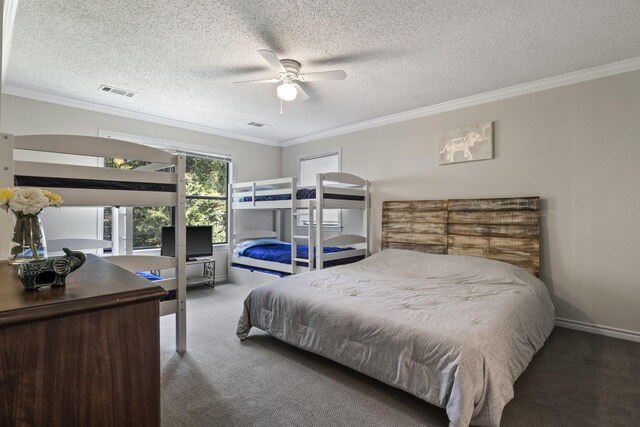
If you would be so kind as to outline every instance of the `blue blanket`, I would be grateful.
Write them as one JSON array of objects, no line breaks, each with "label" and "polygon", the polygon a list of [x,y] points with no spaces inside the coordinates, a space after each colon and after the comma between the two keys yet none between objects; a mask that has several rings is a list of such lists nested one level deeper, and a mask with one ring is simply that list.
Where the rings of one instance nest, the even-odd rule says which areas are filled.
[{"label": "blue blanket", "polygon": [[[150,273],[144,272],[137,272],[136,274],[146,279],[151,281],[155,281],[162,280],[163,278],[159,276]],[[176,297],[176,293],[175,289],[170,291],[169,290],[167,296],[163,297],[160,301],[161,302],[175,299]]]},{"label": "blue blanket", "polygon": [[[251,247],[244,249],[242,256],[248,257],[250,258],[287,264],[291,264],[291,245],[287,243],[282,243],[280,244],[269,244]],[[309,250],[308,246],[300,245],[296,245],[297,253],[296,257],[307,259],[309,254]],[[353,248],[329,247],[322,248],[324,254],[353,250]]]}]

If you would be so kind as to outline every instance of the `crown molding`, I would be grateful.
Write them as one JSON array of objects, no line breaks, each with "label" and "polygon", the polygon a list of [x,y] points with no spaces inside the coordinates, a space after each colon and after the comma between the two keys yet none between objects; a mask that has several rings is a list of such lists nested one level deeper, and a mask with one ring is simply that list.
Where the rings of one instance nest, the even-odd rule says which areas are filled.
[{"label": "crown molding", "polygon": [[4,0],[4,4],[2,14],[2,20],[3,18],[2,27],[2,62],[1,66],[2,68],[0,80],[3,84],[5,79],[9,58],[14,27],[17,8],[18,0]]},{"label": "crown molding", "polygon": [[[252,137],[207,126],[119,108],[102,105],[77,99],[9,85],[3,86],[3,93],[16,96],[133,119],[214,135],[255,143],[279,147],[286,147],[400,122],[484,104],[510,98],[624,73],[640,70],[640,57],[626,60],[526,83],[416,109],[385,116],[295,138],[280,141],[268,139]],[[7,0],[16,4],[18,0]]]},{"label": "crown molding", "polygon": [[2,89],[3,94],[6,94],[76,108],[123,117],[143,121],[189,130],[214,135],[230,138],[243,141],[279,147],[280,142],[272,140],[252,137],[227,131],[204,125],[196,124],[150,114],[137,112],[125,109],[118,108],[72,98],[19,87],[11,85],[4,85]]},{"label": "crown molding", "polygon": [[556,76],[475,95],[395,114],[385,116],[299,137],[281,141],[281,146],[285,147],[309,142],[381,126],[433,115],[501,100],[592,80],[638,70],[640,69],[640,57],[639,57]]}]

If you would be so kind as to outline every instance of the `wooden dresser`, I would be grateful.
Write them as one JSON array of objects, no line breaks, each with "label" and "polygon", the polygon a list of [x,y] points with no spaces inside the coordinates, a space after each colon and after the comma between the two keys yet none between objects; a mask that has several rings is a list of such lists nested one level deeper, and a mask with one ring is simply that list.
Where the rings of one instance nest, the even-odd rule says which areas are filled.
[{"label": "wooden dresser", "polygon": [[25,291],[17,277],[16,267],[0,261],[0,426],[160,426],[159,299],[166,295],[163,288],[95,256],[88,255],[86,264],[68,276],[66,286],[59,288],[45,287],[35,291]]}]

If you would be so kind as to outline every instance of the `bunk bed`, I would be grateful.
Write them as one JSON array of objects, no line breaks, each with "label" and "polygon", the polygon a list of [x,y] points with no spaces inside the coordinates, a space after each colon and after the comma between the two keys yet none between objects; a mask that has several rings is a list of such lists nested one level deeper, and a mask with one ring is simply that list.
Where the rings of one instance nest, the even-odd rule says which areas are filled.
[{"label": "bunk bed", "polygon": [[[291,177],[230,184],[229,224],[230,236],[229,255],[230,269],[248,269],[252,271],[270,272],[282,276],[358,261],[368,256],[369,181],[348,173],[324,173],[317,175],[315,187],[297,187],[297,177]],[[322,225],[326,209],[353,209],[362,210],[364,235],[341,234],[325,238],[325,231]],[[272,210],[275,214],[275,230],[252,230],[235,232],[235,213],[244,210]],[[290,242],[283,242],[282,224],[283,214],[288,215],[291,237]],[[297,220],[298,215],[308,215],[307,234],[301,235],[297,234],[298,225]]]},{"label": "bunk bed", "polygon": [[[185,187],[185,157],[142,145],[108,138],[68,135],[30,135],[16,136],[3,134],[0,149],[3,170],[1,186],[39,187],[57,193],[63,197],[65,206],[101,207],[170,206],[175,208],[176,242],[175,257],[136,255],[113,256],[106,259],[121,267],[134,272],[172,269],[175,273],[172,278],[154,277],[156,283],[164,287],[174,298],[161,302],[160,315],[176,314],[176,350],[181,353],[186,350],[186,265],[185,208],[186,204]],[[118,158],[144,161],[153,164],[162,164],[164,168],[171,168],[173,172],[145,170],[132,170],[14,160],[14,150],[22,150],[87,156],[101,158]]]}]

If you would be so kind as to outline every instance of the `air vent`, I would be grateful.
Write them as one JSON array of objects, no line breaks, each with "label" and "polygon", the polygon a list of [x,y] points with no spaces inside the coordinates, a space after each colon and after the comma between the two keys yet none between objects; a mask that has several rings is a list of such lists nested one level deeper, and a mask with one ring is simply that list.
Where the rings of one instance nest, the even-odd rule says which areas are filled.
[{"label": "air vent", "polygon": [[132,98],[136,93],[127,90],[105,85],[101,85],[99,88],[100,91],[107,92],[127,97]]},{"label": "air vent", "polygon": [[249,126],[258,127],[256,128],[268,127],[269,125],[252,121],[248,123]]}]

